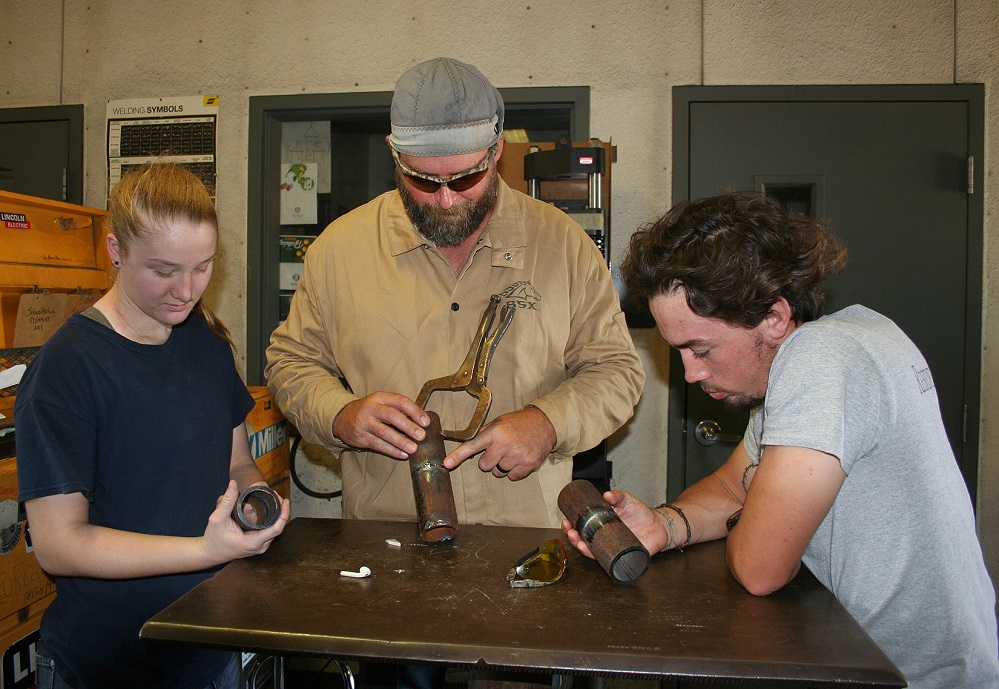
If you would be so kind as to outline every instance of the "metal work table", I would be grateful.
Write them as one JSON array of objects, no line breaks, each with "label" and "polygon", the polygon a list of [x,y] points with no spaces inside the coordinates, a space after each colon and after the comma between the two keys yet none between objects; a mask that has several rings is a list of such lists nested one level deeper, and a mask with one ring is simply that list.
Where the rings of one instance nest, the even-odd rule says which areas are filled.
[{"label": "metal work table", "polygon": [[[723,540],[654,556],[647,574],[634,585],[615,585],[598,565],[570,548],[566,574],[557,584],[536,589],[510,588],[504,576],[517,559],[550,538],[563,535],[558,530],[464,525],[450,544],[425,544],[418,539],[416,523],[296,518],[264,555],[232,563],[147,622],[140,633],[143,638],[289,655],[320,655],[364,659],[654,678],[715,678],[865,687],[905,687],[903,676],[832,595],[805,570],[788,586],[769,597],[754,597],[737,584],[725,565]],[[340,570],[358,571],[364,565],[374,572],[366,580],[340,577]],[[401,548],[385,542],[391,537],[401,542]]]}]

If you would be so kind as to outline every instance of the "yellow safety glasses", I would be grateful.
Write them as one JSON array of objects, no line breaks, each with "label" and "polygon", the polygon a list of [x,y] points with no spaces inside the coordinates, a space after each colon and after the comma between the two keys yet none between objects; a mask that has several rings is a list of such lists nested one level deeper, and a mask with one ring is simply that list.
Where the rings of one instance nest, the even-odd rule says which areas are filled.
[{"label": "yellow safety glasses", "polygon": [[507,579],[511,587],[515,588],[526,587],[539,587],[549,585],[558,581],[564,573],[566,566],[566,552],[560,540],[556,538],[546,541],[543,545],[522,557],[507,574]]}]

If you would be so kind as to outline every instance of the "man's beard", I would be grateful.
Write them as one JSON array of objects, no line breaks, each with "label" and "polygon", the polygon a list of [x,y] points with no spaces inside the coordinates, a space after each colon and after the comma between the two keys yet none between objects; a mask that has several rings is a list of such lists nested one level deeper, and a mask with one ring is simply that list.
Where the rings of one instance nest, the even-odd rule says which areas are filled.
[{"label": "man's beard", "polygon": [[761,397],[737,396],[732,396],[723,399],[723,404],[729,409],[736,412],[750,412],[755,408],[761,406],[766,399]]},{"label": "man's beard", "polygon": [[[749,412],[765,403],[765,396],[760,396],[748,394],[731,393],[721,401],[730,410],[736,412]],[[766,366],[768,372],[779,346],[774,344],[769,344],[765,342],[761,335],[757,334],[754,350],[758,360],[762,366]],[[714,390],[718,392],[730,392],[723,390]]]},{"label": "man's beard", "polygon": [[420,234],[435,245],[447,247],[460,245],[463,241],[473,234],[490,212],[495,204],[498,186],[498,178],[495,168],[491,171],[486,181],[487,187],[480,197],[474,201],[464,200],[455,203],[448,209],[444,209],[434,202],[424,203],[416,200],[403,179],[402,173],[397,168],[395,178],[396,185],[408,216]]}]

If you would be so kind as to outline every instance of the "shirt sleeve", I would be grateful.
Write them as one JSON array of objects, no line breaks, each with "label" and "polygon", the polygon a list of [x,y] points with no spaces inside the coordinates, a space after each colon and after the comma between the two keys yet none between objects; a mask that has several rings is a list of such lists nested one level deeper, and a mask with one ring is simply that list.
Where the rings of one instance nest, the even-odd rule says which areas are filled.
[{"label": "shirt sleeve", "polygon": [[868,453],[878,442],[878,429],[887,427],[885,416],[890,413],[885,393],[879,381],[884,377],[869,353],[854,338],[835,332],[798,331],[778,354],[773,363],[765,404],[763,432],[760,441],[763,446],[772,445],[802,447],[817,450],[837,457],[847,474],[856,459]]},{"label": "shirt sleeve", "polygon": [[320,297],[328,289],[322,267],[311,265],[322,252],[315,243],[305,257],[306,266],[295,293],[287,319],[273,332],[266,353],[265,375],[269,388],[283,413],[295,426],[306,441],[334,448],[346,447],[333,435],[332,426],[336,415],[350,402],[359,398],[343,385],[341,373],[334,356],[337,344],[330,339],[336,337],[336,327],[326,327]]},{"label": "shirt sleeve", "polygon": [[[98,427],[94,417],[94,402],[89,390],[88,374],[80,364],[78,355],[86,349],[86,339],[75,339],[60,331],[32,360],[19,386],[15,407],[17,467],[19,497],[21,501],[52,495],[81,492],[92,500],[97,472],[95,460],[98,440]],[[65,331],[76,331],[67,327]]]},{"label": "shirt sleeve", "polygon": [[645,382],[645,373],[632,341],[610,274],[592,241],[583,234],[585,249],[579,252],[570,298],[570,334],[565,354],[567,378],[553,390],[532,403],[547,415],[557,432],[556,454],[571,455],[594,447],[624,424],[632,416]]},{"label": "shirt sleeve", "polygon": [[87,459],[95,456],[96,431],[93,425],[80,416],[50,403],[34,399],[20,406],[16,414],[18,460],[17,465],[19,496],[21,502],[46,496],[80,492],[92,500],[97,467]]}]

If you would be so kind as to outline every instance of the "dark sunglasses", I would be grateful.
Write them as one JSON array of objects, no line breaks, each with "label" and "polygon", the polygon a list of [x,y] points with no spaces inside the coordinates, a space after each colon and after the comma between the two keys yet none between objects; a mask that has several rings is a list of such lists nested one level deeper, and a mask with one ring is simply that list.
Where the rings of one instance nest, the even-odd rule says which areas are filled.
[{"label": "dark sunglasses", "polygon": [[539,547],[521,558],[507,574],[507,579],[511,587],[539,587],[553,584],[561,578],[566,568],[566,551],[558,538],[547,541]]},{"label": "dark sunglasses", "polygon": [[396,163],[410,185],[422,192],[430,194],[436,193],[440,188],[445,186],[456,192],[464,192],[479,184],[488,173],[489,167],[493,160],[496,150],[496,146],[489,148],[486,160],[474,167],[462,172],[444,178],[431,175],[412,170],[402,163],[397,152],[393,147],[391,152]]}]

